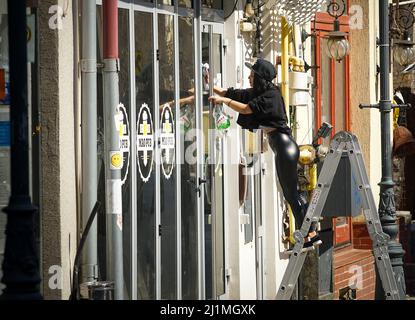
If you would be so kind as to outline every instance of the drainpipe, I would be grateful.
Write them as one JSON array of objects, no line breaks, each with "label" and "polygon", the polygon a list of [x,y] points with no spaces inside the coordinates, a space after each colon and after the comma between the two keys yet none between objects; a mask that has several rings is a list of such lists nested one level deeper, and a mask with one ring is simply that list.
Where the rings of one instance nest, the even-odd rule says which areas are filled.
[{"label": "drainpipe", "polygon": [[11,195],[8,206],[3,210],[7,214],[6,239],[6,244],[3,265],[3,276],[1,280],[6,286],[0,300],[38,300],[42,299],[39,289],[40,280],[39,267],[39,260],[36,247],[34,232],[34,216],[37,209],[32,203],[29,191],[29,156],[28,101],[27,45],[26,18],[26,1],[8,0],[8,21],[11,105],[10,110],[11,132]]},{"label": "drainpipe", "polygon": [[116,300],[122,300],[124,291],[123,268],[122,225],[122,212],[121,171],[123,159],[119,144],[119,129],[116,124],[118,115],[119,93],[118,83],[119,81],[118,73],[120,69],[118,50],[118,0],[103,0],[103,30],[104,50],[103,55],[104,59],[103,78],[104,108],[105,122],[104,120],[105,142],[104,154],[105,162],[106,194],[106,227],[107,261],[107,280],[114,282],[114,296]]},{"label": "drainpipe", "polygon": [[289,40],[290,28],[288,23],[286,19],[282,16],[282,38],[281,42],[282,48],[281,64],[282,72],[282,86],[281,90],[284,101],[286,108],[287,115],[289,115]]},{"label": "drainpipe", "polygon": [[[82,83],[82,168],[82,232],[84,230],[90,214],[97,200],[97,94],[97,73],[96,50],[97,43],[96,34],[96,5],[94,1],[82,1],[82,56],[81,61]],[[96,220],[92,223],[85,245],[82,258],[82,282],[90,282],[98,279],[97,236],[97,225]]]},{"label": "drainpipe", "polygon": [[[286,109],[286,113],[289,121],[290,118],[289,113],[289,60],[289,47],[290,43],[289,39],[290,29],[289,25],[286,19],[283,17],[281,18],[282,26],[282,30],[281,49],[282,53],[281,58],[281,81],[282,79],[281,89],[282,97],[284,101]],[[295,222],[293,214],[291,209],[289,206],[289,238],[290,242],[294,244],[295,240],[293,235],[295,231]]]}]

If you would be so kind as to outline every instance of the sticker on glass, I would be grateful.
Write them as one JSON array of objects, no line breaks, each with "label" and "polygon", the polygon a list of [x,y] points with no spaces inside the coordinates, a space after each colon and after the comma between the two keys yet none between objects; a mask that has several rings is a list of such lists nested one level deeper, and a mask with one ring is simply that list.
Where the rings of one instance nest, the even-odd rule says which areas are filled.
[{"label": "sticker on glass", "polygon": [[141,107],[139,111],[137,123],[137,163],[141,179],[145,182],[148,182],[152,172],[153,167],[154,145],[154,130],[151,113],[148,105],[144,103]]},{"label": "sticker on glass", "polygon": [[119,133],[119,148],[122,155],[123,163],[124,164],[122,170],[122,186],[126,182],[129,173],[130,159],[130,128],[127,110],[121,102],[118,107],[115,119],[116,119],[116,127]]},{"label": "sticker on glass", "polygon": [[175,141],[174,120],[172,111],[169,105],[165,104],[161,113],[160,136],[161,161],[162,169],[164,175],[168,180],[171,176],[174,168],[175,158]]}]

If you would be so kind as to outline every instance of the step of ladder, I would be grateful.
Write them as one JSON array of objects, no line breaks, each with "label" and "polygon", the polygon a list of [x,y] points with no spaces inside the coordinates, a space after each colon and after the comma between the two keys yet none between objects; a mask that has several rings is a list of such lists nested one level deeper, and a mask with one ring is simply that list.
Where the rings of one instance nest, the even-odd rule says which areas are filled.
[{"label": "step of ladder", "polygon": [[330,145],[330,150],[325,160],[320,174],[318,179],[317,186],[313,193],[302,227],[293,234],[296,241],[278,292],[276,298],[278,300],[289,300],[291,297],[306,257],[308,251],[302,252],[304,241],[304,237],[307,236],[310,226],[313,221],[319,221],[323,209],[329,194],[330,188],[339,164],[343,151],[347,151],[353,173],[358,182],[359,190],[363,200],[362,206],[370,236],[373,242],[373,251],[375,258],[377,267],[387,299],[392,299],[396,300],[400,299],[399,293],[388,253],[387,246],[388,236],[383,232],[364,164],[362,152],[356,136],[347,132],[339,132],[333,138]]}]

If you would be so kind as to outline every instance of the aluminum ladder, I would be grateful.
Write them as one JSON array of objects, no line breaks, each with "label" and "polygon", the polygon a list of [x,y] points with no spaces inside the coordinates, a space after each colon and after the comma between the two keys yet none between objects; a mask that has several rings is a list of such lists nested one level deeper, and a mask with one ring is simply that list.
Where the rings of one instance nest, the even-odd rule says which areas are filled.
[{"label": "aluminum ladder", "polygon": [[348,132],[343,131],[336,134],[333,138],[330,145],[330,150],[325,160],[317,183],[317,187],[314,191],[304,221],[300,230],[295,231],[294,238],[296,242],[292,251],[288,265],[276,296],[276,300],[289,300],[293,292],[308,251],[303,251],[304,239],[308,233],[311,223],[314,221],[318,222],[328,196],[333,179],[344,151],[347,151],[348,157],[350,161],[351,171],[355,176],[362,200],[362,206],[369,234],[373,242],[373,253],[375,257],[377,267],[385,294],[387,300],[399,300],[400,298],[389,255],[387,245],[389,238],[387,234],[383,232],[364,164],[362,152],[356,136]]}]

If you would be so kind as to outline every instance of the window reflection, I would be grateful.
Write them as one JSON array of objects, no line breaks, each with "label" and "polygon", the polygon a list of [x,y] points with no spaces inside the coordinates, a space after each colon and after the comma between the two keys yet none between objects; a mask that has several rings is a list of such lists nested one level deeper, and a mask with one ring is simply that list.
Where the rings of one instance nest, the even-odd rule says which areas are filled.
[{"label": "window reflection", "polygon": [[214,9],[218,9],[222,10],[223,8],[223,0],[202,0],[202,7]]},{"label": "window reflection", "polygon": [[178,2],[179,7],[192,8],[193,8],[193,0],[179,0],[179,4]]},{"label": "window reflection", "polygon": [[154,155],[154,143],[151,139],[154,135],[154,85],[153,81],[154,77],[153,33],[151,28],[153,21],[152,14],[141,12],[135,12],[134,17],[135,39],[135,68],[136,90],[136,115],[137,121],[136,126],[137,140],[150,141],[150,144],[142,147],[138,144],[136,157],[137,167],[137,275],[138,299],[156,299],[156,266],[155,261],[156,257],[155,232],[155,191],[156,186],[155,182]]},{"label": "window reflection", "polygon": [[160,209],[162,230],[161,241],[161,299],[176,299],[177,277],[177,255],[176,236],[177,230],[176,207],[176,193],[177,195],[176,180],[175,143],[175,124],[176,119],[175,108],[167,103],[175,99],[175,75],[174,64],[175,60],[174,49],[174,32],[173,15],[158,14],[158,37],[159,59],[159,98],[161,107],[159,111],[160,125],[160,160],[161,166],[160,193]]},{"label": "window reflection", "polygon": [[197,184],[197,151],[196,130],[196,113],[194,101],[194,76],[195,72],[193,22],[192,18],[179,17],[179,48],[180,52],[179,56],[180,100],[180,130],[181,156],[181,201],[182,233],[181,237],[182,241],[182,291],[183,299],[198,299],[198,253],[197,197],[197,193],[195,189]]}]

